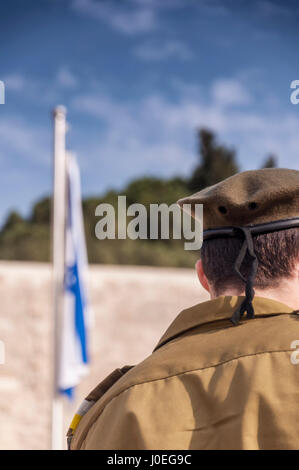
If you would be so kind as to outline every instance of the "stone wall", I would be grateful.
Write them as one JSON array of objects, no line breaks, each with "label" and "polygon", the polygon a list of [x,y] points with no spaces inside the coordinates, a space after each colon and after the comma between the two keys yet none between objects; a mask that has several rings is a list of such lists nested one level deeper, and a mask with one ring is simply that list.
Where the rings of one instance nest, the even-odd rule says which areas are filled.
[{"label": "stone wall", "polygon": [[[0,340],[5,343],[5,364],[0,366],[0,449],[43,449],[50,448],[51,398],[51,383],[52,365],[51,350],[52,326],[51,265],[34,263],[0,262]],[[73,413],[82,398],[114,368],[127,364],[135,364],[149,355],[168,325],[182,309],[207,299],[207,295],[200,287],[193,270],[144,267],[102,266],[91,266],[90,271],[90,292],[93,314],[93,319],[90,338],[91,346],[91,362],[90,373],[79,386],[73,403],[65,402],[64,432],[66,430]]]}]

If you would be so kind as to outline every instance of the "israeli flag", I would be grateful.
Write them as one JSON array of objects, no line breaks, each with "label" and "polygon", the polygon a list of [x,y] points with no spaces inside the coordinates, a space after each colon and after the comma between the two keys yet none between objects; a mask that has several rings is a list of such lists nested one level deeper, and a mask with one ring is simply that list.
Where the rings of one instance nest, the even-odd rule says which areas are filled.
[{"label": "israeli flag", "polygon": [[79,169],[75,157],[69,153],[67,156],[67,188],[68,198],[66,221],[65,260],[65,273],[63,299],[63,311],[60,336],[60,359],[58,379],[59,392],[65,394],[71,398],[73,395],[75,386],[79,383],[82,376],[87,375],[89,358],[88,353],[88,347],[87,328],[90,320],[86,286],[87,278],[87,258],[81,200],[81,193]]}]

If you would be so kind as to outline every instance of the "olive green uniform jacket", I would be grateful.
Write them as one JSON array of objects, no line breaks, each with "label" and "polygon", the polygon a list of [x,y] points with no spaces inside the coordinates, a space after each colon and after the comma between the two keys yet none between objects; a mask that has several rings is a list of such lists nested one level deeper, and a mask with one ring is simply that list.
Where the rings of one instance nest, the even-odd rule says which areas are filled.
[{"label": "olive green uniform jacket", "polygon": [[[71,442],[71,449],[299,449],[299,367],[296,348],[299,344],[299,316],[290,308],[276,301],[258,297],[253,300],[256,318],[242,321],[238,326],[233,326],[229,319],[243,297],[220,297],[214,300],[199,304],[180,313],[163,336],[152,354],[134,368],[127,367],[115,371],[86,398],[95,402],[79,423]],[[135,341],[143,341],[142,334]]]}]

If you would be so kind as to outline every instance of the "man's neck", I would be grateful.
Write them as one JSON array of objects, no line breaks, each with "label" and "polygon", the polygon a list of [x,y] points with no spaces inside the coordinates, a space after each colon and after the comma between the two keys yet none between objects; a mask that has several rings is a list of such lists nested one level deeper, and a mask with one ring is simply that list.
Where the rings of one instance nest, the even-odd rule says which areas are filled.
[{"label": "man's neck", "polygon": [[275,300],[284,304],[294,309],[295,310],[299,308],[299,298],[298,291],[294,292],[278,288],[276,289],[259,290],[257,289],[255,290],[256,296],[264,297],[267,298]]},{"label": "man's neck", "polygon": [[[282,281],[278,287],[269,289],[255,289],[255,295],[261,297],[272,299],[282,303],[286,305],[295,310],[299,309],[299,286],[297,280],[285,280],[287,281]],[[217,295],[232,296],[238,296],[245,295],[244,293],[236,289],[227,289]],[[216,298],[215,294],[211,293],[211,299]]]}]

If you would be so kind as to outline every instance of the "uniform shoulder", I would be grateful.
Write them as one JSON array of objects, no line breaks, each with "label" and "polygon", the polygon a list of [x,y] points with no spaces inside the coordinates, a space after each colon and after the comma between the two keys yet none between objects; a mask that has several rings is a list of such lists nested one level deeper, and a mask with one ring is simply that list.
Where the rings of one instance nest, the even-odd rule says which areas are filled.
[{"label": "uniform shoulder", "polygon": [[113,398],[131,387],[176,376],[191,371],[207,369],[242,357],[260,354],[290,350],[295,330],[299,333],[298,316],[290,315],[280,315],[278,316],[260,318],[252,322],[248,321],[239,328],[232,327],[230,322],[224,321],[215,323],[215,327],[207,329],[199,326],[173,339],[156,350],[140,363],[134,366],[125,366],[112,372],[89,394],[88,399],[101,402],[104,406]]}]

